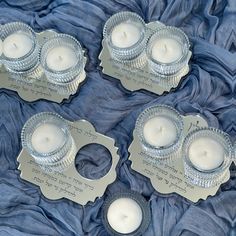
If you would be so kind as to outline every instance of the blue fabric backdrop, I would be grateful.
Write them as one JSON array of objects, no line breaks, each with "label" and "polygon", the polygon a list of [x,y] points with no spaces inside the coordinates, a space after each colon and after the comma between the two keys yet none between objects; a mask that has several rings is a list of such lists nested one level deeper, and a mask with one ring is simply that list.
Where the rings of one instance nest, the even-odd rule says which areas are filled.
[{"label": "blue fabric backdrop", "polygon": [[[156,192],[151,185],[149,180],[130,169],[127,149],[132,139],[132,133],[137,115],[146,107],[152,104],[163,103],[175,107],[181,114],[194,113],[200,113],[206,117],[211,126],[218,127],[228,132],[234,140],[236,129],[236,102],[235,98],[236,50],[236,2],[232,0],[203,1],[197,0],[100,0],[43,0],[6,0],[0,2],[0,24],[15,21],[22,21],[28,24],[37,31],[52,29],[75,36],[87,50],[88,58],[86,69],[88,80],[75,95],[68,100],[58,104],[41,100],[31,103],[23,101],[15,92],[0,89],[0,235],[24,236],[29,235],[70,235],[107,236],[101,221],[101,207],[105,198],[98,199],[94,202],[83,207],[68,200],[51,201],[44,198],[37,187],[24,181],[20,181],[16,158],[21,149],[20,138],[20,132],[27,119],[37,112],[46,111],[53,111],[57,112],[67,119],[74,121],[83,118],[89,120],[96,128],[100,132],[114,138],[119,149],[120,158],[117,181],[108,188],[104,197],[121,189],[132,189],[141,193],[150,201],[152,216],[152,222],[144,236],[213,236],[236,235],[236,181],[233,175],[229,181],[221,187],[216,196],[210,197],[205,201],[201,201],[197,204],[193,204],[176,194],[162,195]],[[146,22],[158,20],[166,24],[182,28],[190,38],[192,45],[193,56],[191,60],[191,72],[176,90],[161,97],[144,91],[130,92],[124,89],[117,80],[102,74],[99,65],[98,55],[101,49],[102,30],[105,22],[110,15],[123,10],[137,12]],[[96,175],[96,171],[107,168],[109,161],[105,152],[100,151],[102,158],[94,158],[94,147],[80,151],[84,164],[79,169],[85,175],[92,172],[91,176]]]}]

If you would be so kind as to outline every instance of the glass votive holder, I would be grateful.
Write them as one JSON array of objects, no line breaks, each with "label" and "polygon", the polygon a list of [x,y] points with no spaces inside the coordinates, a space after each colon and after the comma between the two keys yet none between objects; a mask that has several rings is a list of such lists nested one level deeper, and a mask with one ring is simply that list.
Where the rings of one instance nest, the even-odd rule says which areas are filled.
[{"label": "glass votive holder", "polygon": [[43,112],[35,115],[30,118],[25,124],[22,130],[21,135],[21,139],[23,148],[34,158],[35,162],[39,164],[42,169],[46,171],[62,171],[68,167],[73,161],[76,154],[76,149],[74,141],[70,133],[67,121],[56,113],[48,112]]},{"label": "glass votive holder", "polygon": [[232,145],[229,136],[225,133],[217,129],[213,128],[200,128],[189,133],[186,137],[183,143],[182,151],[184,160],[184,167],[185,175],[188,181],[194,185],[200,186],[206,188],[213,187],[221,183],[227,176],[232,159]]},{"label": "glass votive holder", "polygon": [[3,39],[2,35],[3,27],[0,23],[0,67],[2,64],[2,56],[3,48],[3,44],[2,37]]},{"label": "glass votive holder", "polygon": [[155,161],[171,161],[175,158],[179,156],[183,139],[183,129],[184,125],[182,116],[173,108],[168,106],[162,105],[156,105],[147,108],[141,113],[137,119],[135,127],[137,134],[139,140],[142,147],[143,152],[148,156],[153,157],[152,159]]},{"label": "glass votive holder", "polygon": [[77,90],[78,86],[81,81],[81,75],[84,71],[85,62],[84,53],[80,44],[75,38],[69,35],[63,34],[59,34],[46,41],[43,45],[41,50],[40,61],[45,73],[47,78],[51,83],[56,85],[61,88],[61,92],[69,93]]},{"label": "glass votive holder", "polygon": [[2,60],[5,65],[6,69],[13,71],[26,71],[30,69],[39,63],[39,48],[35,32],[27,25],[23,23],[19,22],[14,22],[3,25],[2,30],[2,42],[3,40],[2,47],[3,52],[2,55]]},{"label": "glass votive holder", "polygon": [[146,28],[145,23],[141,17],[135,13],[129,12],[123,11],[125,12],[120,12],[110,17],[105,24],[103,31],[103,36],[106,41],[112,58],[124,63],[129,63],[133,60],[139,57],[143,58],[142,53],[145,52],[145,45],[147,40],[146,33]]},{"label": "glass votive holder", "polygon": [[140,194],[136,192],[132,191],[121,191],[123,192],[118,192],[111,195],[106,199],[103,205],[102,212],[102,218],[104,226],[109,235],[120,236],[139,236],[144,234],[148,227],[150,223],[151,218],[151,214],[149,204],[144,197]]},{"label": "glass votive holder", "polygon": [[189,56],[189,51],[190,45],[189,40],[186,34],[181,30],[175,27],[167,26],[158,29],[157,31],[152,34],[147,43],[146,52],[148,60],[149,68],[155,73],[161,76],[168,75],[173,75],[177,73],[182,69],[188,64]]}]

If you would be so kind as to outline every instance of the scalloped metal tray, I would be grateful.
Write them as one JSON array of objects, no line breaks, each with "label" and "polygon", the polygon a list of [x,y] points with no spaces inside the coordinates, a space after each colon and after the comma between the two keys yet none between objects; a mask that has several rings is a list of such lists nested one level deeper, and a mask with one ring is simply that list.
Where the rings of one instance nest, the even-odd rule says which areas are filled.
[{"label": "scalloped metal tray", "polygon": [[[103,73],[120,80],[123,86],[130,91],[134,91],[138,90],[143,89],[150,91],[159,95],[163,94],[165,92],[169,92],[172,88],[177,87],[182,77],[189,73],[189,67],[188,65],[184,68],[176,75],[173,75],[178,77],[178,84],[174,86],[167,84],[166,85],[164,80],[168,78],[159,77],[151,71],[147,64],[142,68],[137,68],[128,66],[117,61],[112,58],[111,57],[106,41],[103,38],[102,45],[103,47],[99,57],[101,61],[100,65]],[[166,26],[158,21],[147,24],[149,30],[148,34],[156,30],[161,27]],[[188,56],[190,60],[192,54],[190,50]]]},{"label": "scalloped metal tray", "polygon": [[[60,103],[63,99],[68,99],[71,94],[63,94],[58,92],[57,85],[50,83],[47,79],[40,65],[35,69],[41,71],[41,77],[36,79],[36,78],[28,76],[21,76],[20,80],[14,73],[7,72],[3,64],[0,68],[0,75],[1,81],[0,88],[3,88],[11,90],[16,91],[21,98],[25,100],[30,102],[35,101],[39,99],[44,99],[55,102]],[[58,33],[52,30],[51,30],[47,30],[39,33],[36,33],[38,41],[40,45],[51,37]],[[79,79],[81,83],[85,81],[86,75],[84,70],[81,74]],[[86,60],[86,57],[83,58]]]},{"label": "scalloped metal tray", "polygon": [[[187,181],[185,177],[184,172],[183,162],[181,158],[175,159],[171,164],[167,163],[160,162],[156,164],[149,160],[149,158],[143,152],[135,130],[133,134],[134,138],[129,148],[130,157],[128,158],[132,161],[131,168],[141,174],[149,178],[154,188],[160,193],[165,194],[176,193],[188,199],[193,202],[196,202],[201,199],[205,200],[209,196],[215,195],[220,185],[213,187],[209,188],[205,188],[192,185]],[[208,127],[206,120],[201,117],[197,115],[186,115],[188,116],[183,116],[184,120],[184,131],[185,135],[197,128],[204,127]],[[230,177],[230,170],[226,177],[223,182],[226,182]]]},{"label": "scalloped metal tray", "polygon": [[117,153],[118,149],[115,145],[115,141],[111,138],[96,132],[93,126],[87,121],[81,120],[73,123],[69,121],[70,130],[75,142],[78,152],[83,147],[89,144],[96,143],[104,146],[110,151],[112,158],[112,165],[108,173],[104,176],[98,179],[88,179],[80,175],[73,164],[63,172],[59,172],[47,173],[43,171],[26,150],[22,150],[17,159],[19,163],[18,169],[21,171],[20,177],[25,180],[39,186],[44,196],[50,199],[54,200],[62,198],[66,198],[83,205],[90,201],[94,201],[97,197],[101,197],[104,193],[108,185],[115,181],[116,177],[116,167],[119,160],[119,157]]}]

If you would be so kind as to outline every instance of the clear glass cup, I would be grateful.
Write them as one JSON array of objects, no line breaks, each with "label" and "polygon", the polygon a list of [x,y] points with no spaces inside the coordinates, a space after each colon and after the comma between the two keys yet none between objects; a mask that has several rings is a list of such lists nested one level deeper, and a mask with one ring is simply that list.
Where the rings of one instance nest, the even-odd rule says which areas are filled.
[{"label": "clear glass cup", "polygon": [[[145,231],[146,231],[150,223],[151,219],[151,213],[149,204],[143,196],[137,192],[133,191],[124,190],[122,191],[116,192],[109,196],[105,201],[102,207],[102,218],[103,224],[106,230],[110,235],[119,236],[125,235],[130,236],[138,236],[143,235]],[[130,199],[136,202],[141,209],[142,219],[142,220],[138,228],[132,232],[123,234],[123,233],[116,231],[111,225],[108,218],[108,212],[110,207],[115,201],[120,199]]]},{"label": "clear glass cup", "polygon": [[[182,148],[185,175],[188,181],[194,185],[206,188],[213,187],[222,183],[222,182],[227,176],[232,159],[232,146],[231,141],[228,135],[222,131],[214,128],[201,128],[191,132],[185,137]],[[214,154],[214,161],[210,159],[212,159],[211,155],[213,156],[211,149],[218,153],[218,155]],[[196,146],[197,142],[204,142],[204,146],[198,143],[198,146]],[[215,143],[215,146],[211,146],[210,140]],[[195,153],[196,157],[191,157],[191,153]],[[199,147],[198,149],[195,147]],[[223,153],[222,155],[219,154]]]},{"label": "clear glass cup", "polygon": [[[8,70],[15,72],[20,71],[25,71],[29,70],[39,63],[39,46],[37,40],[36,35],[32,28],[25,24],[20,22],[11,22],[13,23],[9,23],[2,26],[2,31],[1,35],[3,43],[3,46],[2,61],[7,69]],[[9,49],[5,49],[6,47],[6,41],[8,41],[8,45],[12,42],[13,46],[11,46],[16,48],[15,53],[16,54],[10,53],[9,55]],[[19,51],[25,48],[26,51],[19,54],[19,58],[17,55],[17,45],[15,41],[17,42],[21,37],[22,41],[19,49],[19,45],[18,47],[18,51]],[[32,47],[28,49],[27,46],[29,46],[29,42],[31,42],[32,46]],[[13,39],[14,36],[18,37],[18,39]],[[24,45],[24,47],[21,46]],[[10,37],[11,39],[8,38]]]},{"label": "clear glass cup", "polygon": [[[178,112],[178,111],[173,108],[169,106],[163,105],[156,105],[147,108],[141,113],[137,119],[135,127],[136,132],[144,153],[148,156],[150,156],[153,161],[158,161],[163,160],[168,161],[172,161],[172,159],[178,157],[180,152],[183,139],[183,129],[184,125],[182,116]],[[152,144],[144,135],[146,124],[154,119],[159,119],[160,122],[164,122],[160,127],[156,127],[158,123],[154,123],[151,127],[154,132],[162,132],[157,139],[154,136]],[[168,139],[169,141],[165,145],[161,140]],[[171,132],[171,136],[166,136],[166,132]],[[159,144],[155,143],[158,139],[160,140]]]},{"label": "clear glass cup", "polygon": [[[103,31],[103,36],[107,43],[109,50],[111,54],[111,57],[121,62],[130,64],[134,59],[138,60],[138,63],[142,62],[142,58],[143,58],[142,54],[145,50],[145,47],[147,39],[147,30],[145,24],[145,23],[141,17],[135,13],[129,12],[123,11],[125,12],[120,12],[110,17],[105,24]],[[112,42],[112,35],[114,28],[121,24],[123,24],[121,23],[128,24],[137,28],[140,33],[138,40],[133,44],[131,46],[125,47],[120,47],[116,45]],[[140,61],[137,59],[140,55]]]},{"label": "clear glass cup", "polygon": [[[40,58],[41,64],[43,68],[47,78],[51,83],[56,85],[62,93],[69,93],[77,91],[78,86],[84,79],[83,74],[86,61],[84,57],[84,53],[82,48],[79,42],[73,37],[69,35],[65,34],[58,34],[45,42],[42,47],[41,52]],[[52,49],[55,55],[53,59],[57,59],[56,56],[62,61],[55,62],[58,63],[52,66],[54,67],[48,65],[49,56],[52,55]],[[60,69],[60,66],[63,60],[70,60],[70,53],[73,58],[69,63],[72,63],[68,67]],[[62,58],[66,56],[68,57],[66,59]],[[59,53],[55,54],[57,50]],[[64,54],[66,50],[67,55]],[[65,50],[60,52],[60,50]]]},{"label": "clear glass cup", "polygon": [[33,116],[27,121],[22,129],[21,136],[22,146],[34,159],[44,170],[53,171],[62,171],[68,167],[74,160],[76,153],[76,149],[74,141],[70,133],[68,124],[66,120],[56,113],[48,112],[42,112]]},{"label": "clear glass cup", "polygon": [[[166,75],[170,76],[176,74],[188,64],[189,56],[189,51],[190,45],[189,40],[187,36],[183,31],[178,28],[170,26],[166,26],[158,29],[157,31],[152,34],[147,43],[146,52],[148,60],[149,68],[155,73],[161,76],[165,76]],[[162,58],[157,60],[153,56],[153,50],[160,50],[156,53],[163,53]],[[177,49],[171,47],[177,47],[180,55],[176,54]],[[154,48],[159,44],[159,48]],[[176,53],[174,57],[173,55]]]}]

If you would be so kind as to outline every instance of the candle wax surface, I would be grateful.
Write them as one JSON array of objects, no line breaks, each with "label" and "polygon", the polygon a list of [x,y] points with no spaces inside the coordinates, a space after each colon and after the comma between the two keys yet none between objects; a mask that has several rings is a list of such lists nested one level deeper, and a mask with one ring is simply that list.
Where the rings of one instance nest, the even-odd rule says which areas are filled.
[{"label": "candle wax surface", "polygon": [[177,130],[175,124],[169,119],[163,116],[158,116],[148,120],[144,125],[143,132],[144,138],[146,142],[153,146],[158,147],[162,147],[169,146],[174,143],[174,142],[177,138]]},{"label": "candle wax surface", "polygon": [[113,45],[120,48],[126,48],[130,47],[136,43],[137,43],[140,38],[141,34],[139,28],[135,25],[131,23],[126,22],[122,23],[121,23],[113,28],[111,35],[111,40]]},{"label": "candle wax surface", "polygon": [[152,58],[161,63],[172,63],[178,60],[178,59],[182,57],[182,47],[180,43],[176,40],[171,38],[162,38],[158,39],[155,39],[157,40],[153,43],[152,52]]},{"label": "candle wax surface", "polygon": [[7,37],[6,38],[3,42],[3,52],[6,57],[15,59],[20,58],[24,56],[28,53],[29,53],[33,46],[33,43],[31,38],[26,34],[20,31],[17,32],[12,34]]},{"label": "candle wax surface", "polygon": [[220,166],[224,160],[224,149],[222,145],[214,139],[206,137],[202,137],[197,139],[190,144],[188,153],[189,157],[190,160],[195,167],[200,170],[206,171],[213,170]]},{"label": "candle wax surface", "polygon": [[46,57],[46,63],[49,69],[56,71],[61,71],[66,70],[76,65],[78,61],[76,54],[71,48],[64,46],[58,46],[51,49],[50,49]]},{"label": "candle wax surface", "polygon": [[129,198],[121,198],[116,200],[110,205],[107,213],[107,217],[109,225],[116,231],[119,233],[123,234],[127,234],[135,231],[141,225],[143,216],[142,215],[142,210],[138,203],[134,200]]},{"label": "candle wax surface", "polygon": [[65,142],[65,136],[63,132],[60,128],[53,124],[47,123],[45,123],[36,128],[32,135],[31,142],[33,147],[37,152],[42,153],[49,153],[63,146]]}]

